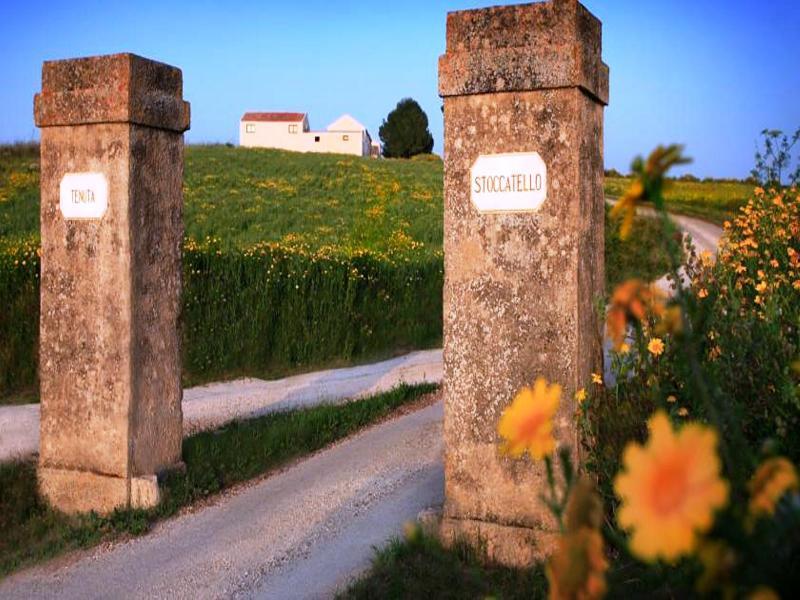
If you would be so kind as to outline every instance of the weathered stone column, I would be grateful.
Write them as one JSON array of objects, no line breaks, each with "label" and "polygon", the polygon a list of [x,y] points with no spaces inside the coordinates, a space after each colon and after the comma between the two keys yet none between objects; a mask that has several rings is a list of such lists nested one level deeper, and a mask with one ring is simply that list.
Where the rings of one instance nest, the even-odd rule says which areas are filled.
[{"label": "weathered stone column", "polygon": [[40,331],[41,437],[39,467],[39,489],[53,506],[65,512],[95,511],[108,512],[117,507],[143,507],[158,503],[157,473],[180,464],[182,433],[179,318],[181,291],[183,133],[189,126],[189,106],[182,98],[182,75],[179,69],[129,54],[44,62],[41,92],[35,98],[35,121],[41,129],[41,320]]},{"label": "weathered stone column", "polygon": [[548,552],[555,526],[538,498],[546,483],[543,464],[504,458],[498,452],[497,422],[518,390],[541,376],[564,387],[556,434],[560,444],[576,448],[573,393],[590,379],[592,371],[602,372],[601,328],[593,306],[604,291],[604,233],[602,132],[603,110],[608,94],[608,69],[601,59],[601,23],[575,0],[556,1],[449,13],[446,50],[439,63],[439,91],[444,100],[445,146],[445,198],[444,370],[446,495],[443,535],[482,539],[491,557],[508,564],[526,564]]}]

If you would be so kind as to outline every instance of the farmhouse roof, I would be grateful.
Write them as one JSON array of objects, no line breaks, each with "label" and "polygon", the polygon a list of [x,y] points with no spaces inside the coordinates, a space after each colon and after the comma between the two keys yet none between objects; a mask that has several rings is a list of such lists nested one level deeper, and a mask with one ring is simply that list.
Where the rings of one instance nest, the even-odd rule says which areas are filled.
[{"label": "farmhouse roof", "polygon": [[326,128],[329,131],[365,131],[366,127],[348,114],[343,114]]},{"label": "farmhouse roof", "polygon": [[241,121],[279,122],[296,122],[303,121],[306,115],[305,113],[289,112],[246,112],[241,119]]}]

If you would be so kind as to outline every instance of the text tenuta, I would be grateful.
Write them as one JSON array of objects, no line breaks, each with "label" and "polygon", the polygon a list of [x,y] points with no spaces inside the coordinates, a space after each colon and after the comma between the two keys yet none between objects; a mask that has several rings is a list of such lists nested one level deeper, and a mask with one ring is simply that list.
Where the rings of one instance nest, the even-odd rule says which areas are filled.
[{"label": "text tenuta", "polygon": [[87,203],[95,203],[95,198],[94,191],[91,189],[85,189],[81,190],[71,189],[71,199],[73,204]]},{"label": "text tenuta", "polygon": [[475,193],[494,192],[521,192],[538,191],[542,189],[542,178],[540,174],[520,173],[519,174],[487,176],[474,176],[473,189]]}]

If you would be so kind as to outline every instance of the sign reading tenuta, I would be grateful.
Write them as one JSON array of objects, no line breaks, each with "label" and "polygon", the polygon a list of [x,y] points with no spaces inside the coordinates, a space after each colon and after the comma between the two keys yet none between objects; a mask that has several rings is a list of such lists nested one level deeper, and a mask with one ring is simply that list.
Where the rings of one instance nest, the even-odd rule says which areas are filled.
[{"label": "sign reading tenuta", "polygon": [[59,201],[60,209],[65,219],[99,219],[105,214],[108,204],[108,184],[104,173],[67,173],[60,182],[60,196]]},{"label": "sign reading tenuta", "polygon": [[484,213],[507,212],[526,212],[538,210],[547,198],[547,170],[544,162],[537,152],[480,155],[471,168],[471,199],[478,211]]}]

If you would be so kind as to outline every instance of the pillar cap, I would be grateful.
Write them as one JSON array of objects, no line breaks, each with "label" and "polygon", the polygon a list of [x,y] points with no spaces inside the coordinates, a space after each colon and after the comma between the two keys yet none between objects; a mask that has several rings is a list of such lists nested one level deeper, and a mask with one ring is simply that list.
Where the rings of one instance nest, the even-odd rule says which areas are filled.
[{"label": "pillar cap", "polygon": [[528,91],[572,87],[580,88],[601,104],[608,105],[608,68],[601,59],[601,22],[576,0],[552,0],[543,2],[452,12],[447,15],[447,52],[439,58],[439,94],[443,97],[502,92]]},{"label": "pillar cap", "polygon": [[108,55],[44,62],[42,70],[42,91],[36,94],[34,101],[34,116],[37,127],[46,127],[106,123],[129,123],[183,133],[190,126],[190,104],[182,99],[182,73],[180,69],[129,53]]}]

